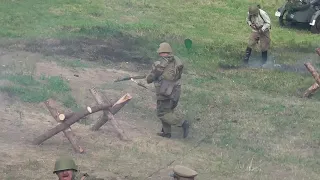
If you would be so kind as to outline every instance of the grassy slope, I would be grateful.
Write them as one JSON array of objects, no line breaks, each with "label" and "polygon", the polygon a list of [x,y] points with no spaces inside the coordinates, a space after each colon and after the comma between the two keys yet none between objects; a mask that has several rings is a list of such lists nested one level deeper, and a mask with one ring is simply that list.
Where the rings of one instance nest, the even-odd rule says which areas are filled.
[{"label": "grassy slope", "polygon": [[[243,0],[219,0],[215,1],[203,0],[196,1],[186,0],[163,1],[149,0],[106,0],[61,0],[51,1],[29,0],[5,0],[0,7],[0,22],[2,26],[0,30],[0,35],[5,38],[30,38],[51,37],[62,38],[83,36],[107,38],[118,32],[127,33],[142,39],[145,45],[144,49],[152,54],[159,42],[166,40],[172,43],[177,53],[187,61],[187,68],[206,74],[210,74],[212,78],[194,77],[184,78],[185,87],[181,103],[190,117],[198,116],[201,120],[193,123],[195,130],[207,136],[206,143],[198,153],[199,159],[195,159],[193,164],[198,166],[198,170],[202,175],[198,178],[203,179],[214,176],[218,178],[273,179],[288,177],[295,179],[314,179],[319,176],[319,147],[318,96],[313,100],[304,100],[297,97],[296,90],[301,88],[305,89],[313,83],[312,77],[295,74],[262,70],[247,70],[220,72],[216,70],[218,61],[226,61],[236,63],[241,59],[246,43],[249,30],[245,23],[246,10],[250,2]],[[280,63],[292,63],[303,58],[308,53],[313,53],[320,39],[319,35],[312,35],[308,31],[300,30],[279,28],[273,13],[282,2],[270,1],[260,2],[272,19],[273,24],[272,35],[272,53]],[[193,50],[188,54],[183,46],[183,38],[191,38],[195,44]]]}]

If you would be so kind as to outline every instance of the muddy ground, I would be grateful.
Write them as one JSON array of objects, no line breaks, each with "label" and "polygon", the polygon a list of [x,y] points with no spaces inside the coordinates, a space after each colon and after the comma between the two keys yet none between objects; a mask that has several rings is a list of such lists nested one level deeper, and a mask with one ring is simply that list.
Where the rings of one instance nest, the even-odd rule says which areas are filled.
[{"label": "muddy ground", "polygon": [[[86,39],[66,40],[47,39],[32,41],[11,41],[1,45],[0,54],[1,71],[10,73],[28,71],[37,76],[45,75],[62,77],[70,83],[72,94],[79,106],[94,105],[95,101],[89,91],[90,88],[95,87],[114,101],[128,92],[133,98],[115,117],[132,141],[128,142],[120,141],[109,122],[96,132],[90,131],[90,126],[101,116],[100,112],[87,117],[88,123],[75,123],[72,128],[80,144],[85,150],[85,154],[75,154],[66,138],[60,133],[38,146],[31,145],[31,140],[57,124],[46,109],[43,103],[34,104],[22,102],[17,98],[7,93],[0,93],[0,110],[1,114],[0,139],[0,179],[22,179],[26,180],[43,179],[57,179],[52,172],[55,159],[61,155],[70,155],[74,157],[81,170],[90,174],[107,179],[170,179],[168,175],[173,165],[172,161],[178,159],[182,153],[189,149],[188,140],[180,139],[181,132],[177,129],[173,139],[169,140],[158,137],[154,133],[160,129],[160,124],[155,115],[155,98],[153,93],[136,85],[131,81],[112,83],[115,79],[129,75],[137,75],[148,72],[150,63],[149,57],[139,56],[134,56],[135,52],[132,46],[137,42],[131,41],[122,41],[123,39],[106,42],[101,40],[90,40]],[[75,58],[87,61],[105,62],[94,67],[86,68],[77,68],[63,67],[54,61],[62,57],[66,60]],[[0,80],[1,85],[7,85],[10,81]],[[59,104],[61,111],[66,108]],[[146,85],[152,90],[153,85]],[[138,80],[145,84],[144,80]],[[181,160],[176,162],[180,164]]]},{"label": "muddy ground", "polygon": [[[102,115],[101,111],[85,118],[85,123],[77,123],[71,126],[80,144],[85,150],[84,154],[76,154],[67,140],[61,132],[38,146],[31,145],[32,140],[57,124],[51,116],[43,103],[28,103],[22,102],[16,97],[9,93],[0,93],[0,111],[1,115],[0,138],[0,162],[0,179],[53,180],[57,178],[52,172],[55,159],[61,155],[69,155],[74,157],[81,171],[106,179],[118,179],[139,180],[143,179],[158,180],[170,180],[169,176],[173,166],[182,164],[192,167],[197,167],[206,171],[206,163],[209,158],[222,155],[222,151],[217,148],[213,150],[210,145],[197,145],[203,139],[200,128],[194,120],[189,138],[182,139],[181,129],[173,128],[173,139],[164,139],[156,136],[155,133],[160,130],[160,123],[156,116],[155,110],[156,106],[154,93],[137,85],[133,82],[129,81],[114,83],[116,79],[124,76],[145,74],[149,71],[152,61],[152,57],[146,53],[140,53],[137,44],[141,43],[130,38],[121,37],[107,40],[81,38],[61,40],[57,39],[23,40],[19,41],[7,40],[0,43],[0,73],[30,73],[37,77],[44,76],[61,76],[69,83],[73,96],[80,107],[91,106],[96,103],[89,91],[90,88],[95,87],[111,99],[116,100],[128,92],[133,98],[115,117],[120,125],[131,139],[128,143],[120,140],[111,124],[107,123],[97,132],[90,131],[90,127]],[[77,59],[90,66],[68,67],[65,62]],[[210,179],[213,172],[203,172],[198,178],[205,179]],[[143,80],[136,80],[143,83],[150,89],[154,89],[153,84],[148,84]],[[0,85],[5,86],[11,82],[1,78]],[[56,103],[61,111],[66,109],[62,104]],[[183,78],[188,78],[187,73]],[[271,178],[278,175],[275,173]]]}]

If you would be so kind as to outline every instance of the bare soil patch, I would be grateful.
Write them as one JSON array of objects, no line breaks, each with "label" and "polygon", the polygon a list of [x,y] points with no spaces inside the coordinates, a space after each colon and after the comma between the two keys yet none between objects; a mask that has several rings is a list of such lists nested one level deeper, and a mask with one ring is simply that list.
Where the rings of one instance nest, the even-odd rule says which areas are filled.
[{"label": "bare soil patch", "polygon": [[[132,138],[131,142],[121,142],[111,125],[107,123],[97,133],[89,130],[92,123],[98,119],[102,113],[97,113],[89,116],[85,119],[87,123],[75,123],[72,128],[80,144],[87,151],[84,155],[75,154],[67,139],[60,133],[56,135],[39,146],[31,146],[31,140],[57,124],[46,109],[43,103],[34,104],[21,102],[18,98],[5,93],[0,93],[0,117],[2,124],[0,128],[0,162],[6,162],[0,165],[1,179],[23,179],[27,180],[44,179],[57,179],[52,172],[54,161],[59,155],[70,155],[74,157],[82,171],[107,179],[143,179],[159,169],[164,168],[149,178],[156,180],[162,179],[169,180],[168,172],[172,170],[166,165],[180,155],[188,146],[175,138],[170,141],[156,136],[155,132],[160,130],[160,123],[155,115],[155,98],[153,92],[144,89],[129,81],[114,83],[115,79],[130,75],[137,75],[147,71],[134,72],[116,69],[111,67],[79,68],[60,67],[57,63],[44,60],[51,57],[42,56],[42,52],[20,51],[1,49],[0,63],[6,66],[1,70],[11,71],[13,66],[15,70],[31,72],[36,76],[60,76],[69,82],[73,96],[81,107],[93,105],[95,101],[89,91],[91,87],[96,87],[111,99],[116,99],[128,92],[133,98],[115,117],[127,134]],[[153,84],[148,85],[142,80],[137,80],[142,82],[152,90]],[[1,85],[7,85],[9,81],[1,80]],[[31,66],[24,70],[27,63]],[[60,108],[64,109],[63,105],[58,103]],[[177,131],[176,136],[181,136]],[[50,44],[56,44],[55,40]]]},{"label": "bare soil patch", "polygon": [[138,49],[144,46],[143,42],[131,37],[126,36],[118,35],[118,37],[114,37],[106,39],[76,38],[78,39],[55,39],[37,40],[26,42],[23,50],[30,52],[37,52],[49,56],[58,55],[71,57],[76,58],[84,59],[90,61],[97,61],[118,63],[125,62],[130,62],[135,64],[142,68],[146,68],[149,63],[151,58],[146,54],[142,54]]}]

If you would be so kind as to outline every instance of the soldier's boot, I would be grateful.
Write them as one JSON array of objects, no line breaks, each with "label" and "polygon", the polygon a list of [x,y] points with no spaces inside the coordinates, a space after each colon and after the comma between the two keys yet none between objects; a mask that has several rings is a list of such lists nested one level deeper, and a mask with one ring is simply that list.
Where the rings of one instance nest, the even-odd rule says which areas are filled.
[{"label": "soldier's boot", "polygon": [[263,65],[267,62],[268,56],[268,52],[267,51],[263,51],[261,54],[262,58],[262,65]]},{"label": "soldier's boot", "polygon": [[246,49],[245,56],[243,60],[244,65],[248,65],[249,59],[251,55],[252,49],[253,48],[247,47]]},{"label": "soldier's boot", "polygon": [[[171,126],[163,122],[162,123],[162,128],[160,133],[157,133],[157,135],[163,137],[167,138],[171,138]],[[165,128],[166,130],[167,133],[165,133]]]},{"label": "soldier's boot", "polygon": [[183,138],[186,138],[188,136],[189,132],[189,128],[190,126],[188,121],[186,120],[185,120],[182,125],[183,133]]},{"label": "soldier's boot", "polygon": [[167,138],[171,138],[171,133],[167,133],[162,132],[158,133],[157,134],[157,135],[163,137]]}]

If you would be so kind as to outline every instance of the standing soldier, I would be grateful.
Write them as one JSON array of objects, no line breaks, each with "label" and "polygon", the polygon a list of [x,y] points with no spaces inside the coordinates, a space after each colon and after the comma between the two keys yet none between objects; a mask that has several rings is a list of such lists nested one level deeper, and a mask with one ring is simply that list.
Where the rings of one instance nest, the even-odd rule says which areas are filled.
[{"label": "standing soldier", "polygon": [[270,38],[271,21],[267,13],[261,9],[256,5],[254,5],[249,7],[249,10],[248,15],[246,19],[249,26],[251,27],[252,31],[250,36],[249,39],[248,45],[246,49],[246,52],[244,60],[245,65],[247,65],[251,54],[252,49],[260,40],[260,48],[262,52],[261,54],[262,58],[262,65],[266,63],[268,55],[268,51],[270,44],[271,39]]},{"label": "standing soldier", "polygon": [[86,173],[81,176],[82,177],[77,177],[78,170],[77,166],[72,158],[68,157],[62,157],[56,160],[53,173],[57,175],[58,176],[58,180],[103,180],[102,178],[88,177],[90,176]]},{"label": "standing soldier", "polygon": [[170,138],[171,136],[171,125],[175,125],[183,128],[183,137],[186,138],[189,132],[189,124],[187,120],[183,120],[182,116],[174,111],[178,103],[180,97],[181,89],[181,85],[180,80],[182,75],[183,65],[180,59],[172,54],[172,47],[166,42],[160,44],[159,48],[157,52],[161,58],[153,64],[153,69],[146,78],[148,84],[153,82],[156,90],[157,106],[157,114],[158,118],[162,121],[162,129],[161,133],[156,134],[163,137]]}]

